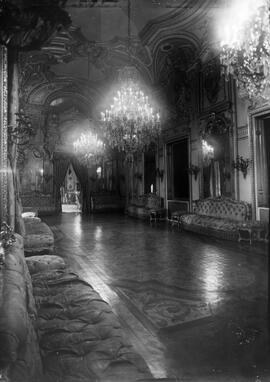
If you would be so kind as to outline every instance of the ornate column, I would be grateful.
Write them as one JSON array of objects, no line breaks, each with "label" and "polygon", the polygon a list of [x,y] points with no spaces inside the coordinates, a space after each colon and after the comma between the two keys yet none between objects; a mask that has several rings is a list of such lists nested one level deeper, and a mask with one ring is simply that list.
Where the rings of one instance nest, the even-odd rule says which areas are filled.
[{"label": "ornate column", "polygon": [[8,143],[7,118],[8,114],[7,105],[8,107],[7,96],[7,82],[8,78],[7,67],[7,50],[5,46],[0,45],[0,223],[7,220],[8,216],[8,212],[7,183],[7,161],[8,149],[7,151]]}]

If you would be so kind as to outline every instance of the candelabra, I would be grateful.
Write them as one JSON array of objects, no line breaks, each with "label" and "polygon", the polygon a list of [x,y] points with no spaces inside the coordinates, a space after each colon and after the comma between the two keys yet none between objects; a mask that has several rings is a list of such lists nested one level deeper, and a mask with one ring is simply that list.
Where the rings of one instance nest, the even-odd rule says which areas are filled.
[{"label": "candelabra", "polygon": [[246,178],[247,174],[247,171],[251,161],[250,160],[249,158],[244,159],[243,157],[238,155],[236,158],[236,160],[232,162],[232,166],[238,171],[241,171],[243,173],[243,177]]},{"label": "candelabra", "polygon": [[81,134],[79,138],[73,143],[74,149],[74,150],[80,161],[82,163],[86,165],[90,165],[99,161],[99,160],[102,156],[104,152],[104,144],[97,136],[90,132],[87,134]]},{"label": "candelabra", "polygon": [[270,76],[270,29],[269,18],[270,14],[269,9],[268,0],[259,0],[255,1],[251,0],[242,1],[236,0],[228,11],[230,13],[224,12],[224,22],[220,21],[221,28],[220,32],[221,36],[221,53],[220,55],[222,70],[228,80],[230,74],[235,78],[240,91],[245,90],[245,92],[240,94],[246,94],[252,99],[261,98],[269,98]]},{"label": "candelabra", "polygon": [[119,71],[119,78],[121,85],[113,99],[113,104],[105,112],[101,112],[102,131],[107,144],[111,147],[127,153],[133,153],[147,149],[153,142],[156,142],[161,131],[160,116],[159,112],[155,112],[150,103],[149,98],[140,88],[136,79],[138,75],[136,69],[132,67],[126,67]]}]

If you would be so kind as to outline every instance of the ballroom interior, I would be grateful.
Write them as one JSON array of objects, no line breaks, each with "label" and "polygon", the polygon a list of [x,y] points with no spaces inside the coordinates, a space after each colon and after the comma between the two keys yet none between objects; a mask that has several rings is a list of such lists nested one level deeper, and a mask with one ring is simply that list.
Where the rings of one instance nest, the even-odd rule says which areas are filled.
[{"label": "ballroom interior", "polygon": [[0,382],[151,382],[270,382],[269,223],[270,101],[270,9],[267,0],[177,0],[2,0],[0,7]]}]

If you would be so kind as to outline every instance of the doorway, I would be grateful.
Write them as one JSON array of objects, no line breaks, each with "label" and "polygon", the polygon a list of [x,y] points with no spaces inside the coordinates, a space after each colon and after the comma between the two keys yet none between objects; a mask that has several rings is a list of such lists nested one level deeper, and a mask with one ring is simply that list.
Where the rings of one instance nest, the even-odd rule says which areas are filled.
[{"label": "doorway", "polygon": [[67,170],[64,181],[60,189],[61,198],[62,212],[67,213],[74,212],[78,213],[81,212],[81,186],[73,167],[71,163],[70,163]]},{"label": "doorway", "polygon": [[155,148],[156,147],[152,148],[144,154],[144,192],[145,194],[150,193],[156,193],[156,157]]},{"label": "doorway", "polygon": [[168,210],[168,216],[170,220],[171,213],[177,210],[181,210],[186,211],[189,209],[190,189],[190,184],[188,168],[189,168],[189,142],[188,138],[183,138],[181,140],[167,144],[167,188]]}]

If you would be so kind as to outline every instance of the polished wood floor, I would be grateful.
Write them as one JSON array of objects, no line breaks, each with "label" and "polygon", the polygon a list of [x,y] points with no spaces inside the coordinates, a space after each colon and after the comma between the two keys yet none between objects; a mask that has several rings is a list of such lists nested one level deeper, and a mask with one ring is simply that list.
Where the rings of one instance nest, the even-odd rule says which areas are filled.
[{"label": "polished wood floor", "polygon": [[181,231],[164,223],[154,225],[121,215],[109,215],[103,214],[85,217],[77,213],[64,213],[60,216],[43,218],[54,231],[56,243],[56,253],[64,257],[71,267],[89,282],[111,306],[120,319],[132,344],[144,358],[149,366],[154,377],[159,378],[172,378],[176,381],[206,382],[211,381],[258,381],[270,381],[270,367],[267,326],[267,245],[263,243],[255,245],[228,242]]}]

